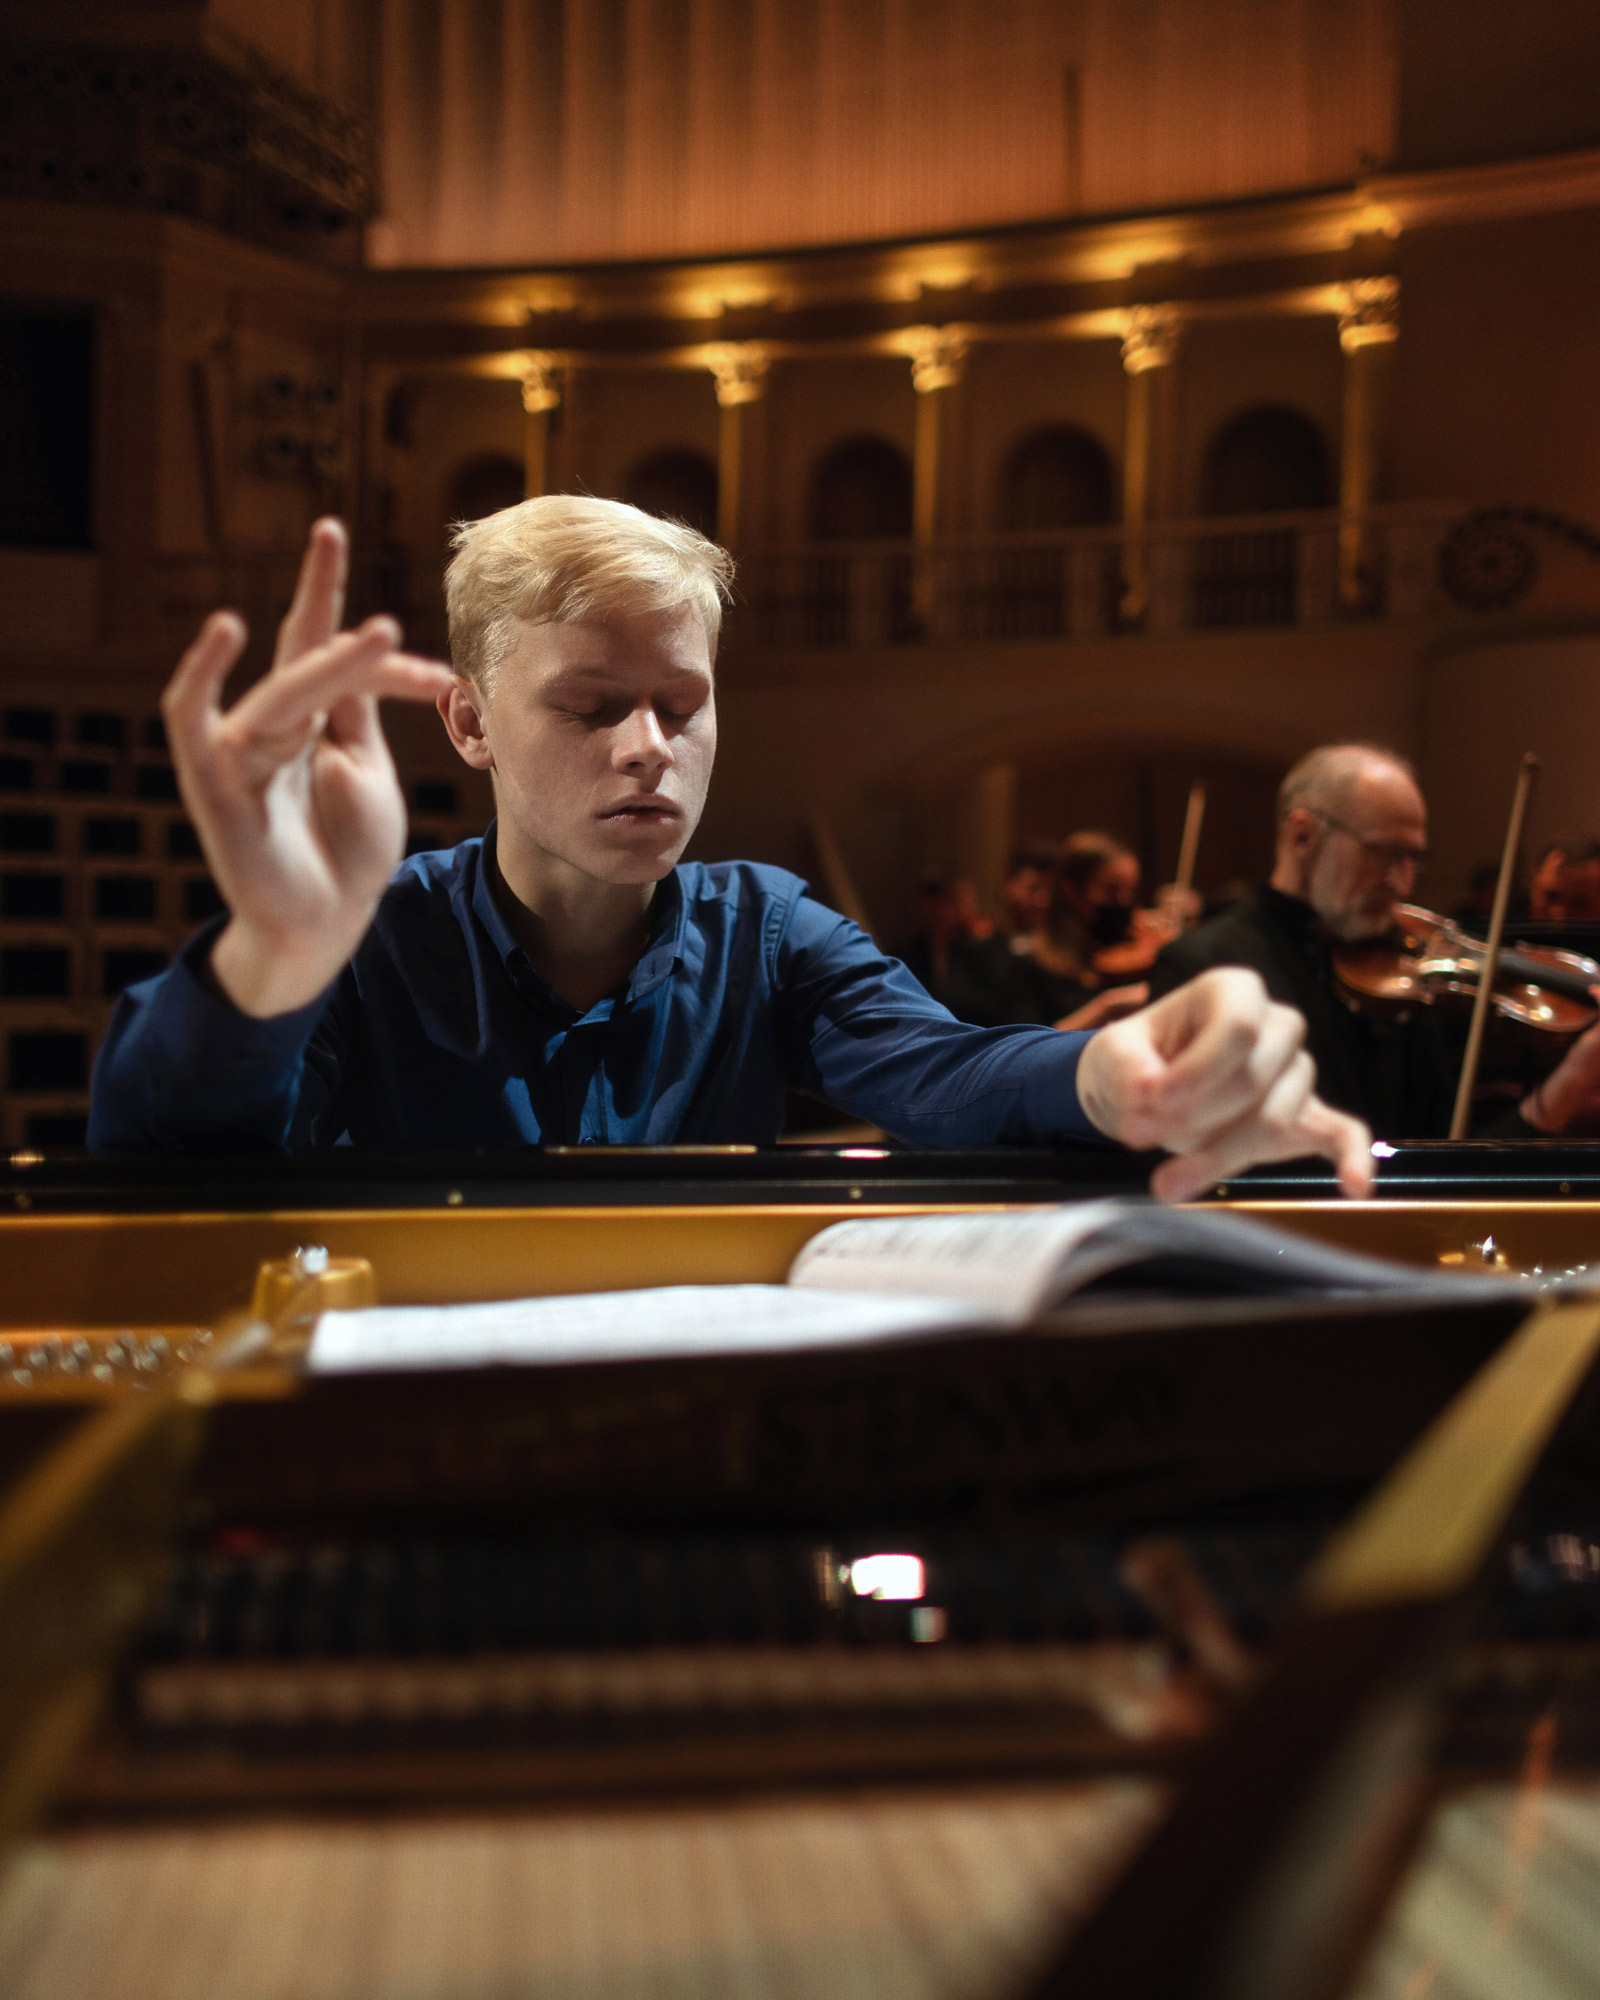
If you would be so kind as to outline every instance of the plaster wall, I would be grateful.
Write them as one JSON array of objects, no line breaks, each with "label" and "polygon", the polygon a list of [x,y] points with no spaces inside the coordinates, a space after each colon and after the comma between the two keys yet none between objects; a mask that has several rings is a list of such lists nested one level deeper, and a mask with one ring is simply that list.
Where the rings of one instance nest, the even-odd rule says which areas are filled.
[{"label": "plaster wall", "polygon": [[1600,836],[1600,629],[1556,638],[1497,636],[1435,647],[1419,669],[1421,770],[1432,808],[1432,837],[1436,860],[1431,872],[1441,883],[1460,884],[1475,864],[1498,859],[1520,756],[1527,749],[1539,755],[1541,768],[1529,805],[1524,854],[1530,864],[1544,842],[1557,835]]},{"label": "plaster wall", "polygon": [[1590,0],[1540,0],[1532,7],[1509,8],[1502,0],[1404,0],[1393,12],[1398,71],[1396,153],[1402,167],[1428,167],[1478,162],[1600,145],[1600,104],[1593,86],[1600,60],[1600,14]]},{"label": "plaster wall", "polygon": [[1391,428],[1396,497],[1454,497],[1470,503],[1533,503],[1600,527],[1600,308],[1595,282],[1600,266],[1600,210],[1585,210],[1409,232],[1398,245],[1403,311]]}]

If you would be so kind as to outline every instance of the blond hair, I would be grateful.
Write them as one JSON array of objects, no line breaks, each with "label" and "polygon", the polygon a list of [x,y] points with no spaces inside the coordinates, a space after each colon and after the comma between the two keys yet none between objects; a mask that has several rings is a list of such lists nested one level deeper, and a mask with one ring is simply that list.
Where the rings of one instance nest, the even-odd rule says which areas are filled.
[{"label": "blond hair", "polygon": [[688,602],[699,612],[714,659],[724,605],[730,598],[734,562],[723,549],[683,523],[659,519],[625,503],[582,495],[549,495],[529,499],[473,522],[457,523],[452,536],[454,555],[445,574],[450,650],[455,670],[488,692],[521,623],[571,623],[619,611],[668,611]]}]

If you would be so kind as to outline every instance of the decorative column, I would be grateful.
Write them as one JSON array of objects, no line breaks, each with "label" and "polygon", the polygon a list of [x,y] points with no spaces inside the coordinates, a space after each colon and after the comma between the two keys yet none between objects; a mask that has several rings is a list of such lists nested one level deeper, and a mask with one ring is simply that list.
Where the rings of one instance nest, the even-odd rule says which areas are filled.
[{"label": "decorative column", "polygon": [[1018,769],[1014,761],[989,764],[971,774],[959,788],[954,803],[956,862],[960,873],[974,883],[981,905],[990,915],[999,915],[1014,842]]},{"label": "decorative column", "polygon": [[720,544],[731,549],[737,545],[742,531],[746,449],[744,414],[746,407],[762,399],[770,360],[757,343],[726,343],[709,349],[707,359],[714,377],[719,408],[719,443],[717,533]]},{"label": "decorative column", "polygon": [[522,355],[521,396],[525,414],[524,437],[524,490],[526,498],[539,497],[548,490],[549,477],[550,413],[558,407],[561,399],[557,379],[557,358],[549,352],[530,350]]},{"label": "decorative column", "polygon": [[941,460],[947,393],[960,383],[969,346],[964,336],[952,328],[927,326],[908,329],[904,341],[911,360],[916,406],[913,464],[913,536],[914,542],[913,611],[924,628],[931,622],[936,598],[934,547],[941,523]]},{"label": "decorative column", "polygon": [[1378,491],[1394,345],[1399,335],[1399,280],[1392,275],[1352,281],[1340,287],[1339,337],[1344,359],[1339,502],[1338,595],[1342,609],[1360,609],[1368,595],[1367,516]]},{"label": "decorative column", "polygon": [[1172,307],[1134,307],[1127,316],[1120,352],[1126,379],[1123,487],[1124,546],[1122,616],[1131,623],[1144,619],[1151,597],[1150,559],[1145,530],[1152,521],[1170,517],[1175,500],[1175,367],[1181,323]]}]

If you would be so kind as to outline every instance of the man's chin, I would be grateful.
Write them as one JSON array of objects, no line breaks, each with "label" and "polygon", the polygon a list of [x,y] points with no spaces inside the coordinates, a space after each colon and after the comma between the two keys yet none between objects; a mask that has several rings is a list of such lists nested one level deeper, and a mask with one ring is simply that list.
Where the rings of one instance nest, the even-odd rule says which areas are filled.
[{"label": "man's chin", "polygon": [[1336,925],[1332,927],[1334,936],[1344,943],[1364,943],[1375,942],[1390,935],[1395,928],[1396,918],[1392,905],[1381,912],[1357,912],[1348,914]]},{"label": "man's chin", "polygon": [[662,880],[675,867],[688,843],[688,831],[679,823],[670,830],[660,829],[652,836],[638,831],[606,844],[592,856],[587,871],[597,878],[618,885],[635,885]]}]

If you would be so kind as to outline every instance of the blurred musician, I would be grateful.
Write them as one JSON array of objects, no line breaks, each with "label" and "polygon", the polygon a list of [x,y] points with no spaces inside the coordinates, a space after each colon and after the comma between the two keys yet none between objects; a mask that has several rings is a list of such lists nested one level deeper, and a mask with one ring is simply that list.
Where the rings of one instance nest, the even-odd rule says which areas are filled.
[{"label": "blurred musician", "polygon": [[[1299,1018],[1246,973],[1221,970],[1094,1036],[960,1025],[857,927],[810,898],[800,880],[775,866],[681,861],[704,807],[716,742],[713,661],[732,564],[696,532],[613,501],[548,495],[461,527],[446,582],[454,671],[399,654],[399,629],[382,616],[340,634],[347,543],[337,522],[317,524],[271,671],[225,713],[219,692],[247,636],[237,616],[214,614],[179,667],[162,703],[180,783],[229,913],[190,943],[166,972],[122,996],[95,1069],[89,1139],[98,1147],[219,1149],[357,1145],[410,1151],[539,1143],[772,1142],[791,1086],[923,1145],[1097,1141],[1102,1136],[1173,1153],[1152,1182],[1158,1195],[1188,1196],[1258,1160],[1325,1152],[1351,1191],[1370,1183],[1368,1134],[1315,1099]],[[406,813],[376,712],[379,696],[435,701],[457,753],[492,779],[498,815],[484,837],[400,863]]]},{"label": "blurred musician", "polygon": [[1058,848],[1054,842],[1027,842],[1013,852],[1009,871],[1001,891],[1001,923],[1014,951],[1025,952],[1030,946],[1033,933],[1049,911]]},{"label": "blurred musician", "polygon": [[1551,842],[1544,850],[1532,880],[1528,915],[1534,919],[1555,923],[1578,924],[1600,923],[1600,843],[1587,839],[1564,838]]},{"label": "blurred musician", "polygon": [[1057,854],[1049,902],[1028,941],[1022,964],[1030,1017],[1066,1029],[1093,1029],[1143,1007],[1149,996],[1143,976],[1162,947],[1179,929],[1159,912],[1139,908],[1140,870],[1136,856],[1109,833],[1083,830],[1069,837]]},{"label": "blurred musician", "polygon": [[918,982],[959,1020],[982,1027],[1032,1020],[1021,992],[1018,960],[992,920],[983,915],[974,884],[966,878],[931,875],[921,878],[916,891],[921,925],[900,956]]},{"label": "blurred musician", "polygon": [[[1388,1139],[1444,1137],[1449,1131],[1458,1069],[1435,1009],[1420,1007],[1403,1019],[1359,1013],[1336,989],[1330,957],[1335,943],[1383,936],[1393,926],[1396,903],[1409,900],[1427,851],[1427,808],[1409,762],[1373,744],[1341,744],[1315,749],[1294,766],[1279,789],[1276,863],[1268,886],[1167,946],[1157,959],[1149,982],[1153,996],[1168,995],[1208,968],[1235,964],[1257,970],[1273,997],[1301,1011],[1324,1097],[1368,1122],[1377,1134]],[[1579,1038],[1556,1069],[1493,1127],[1496,1137],[1591,1129],[1600,1115],[1600,1033],[1599,1028]]]}]

